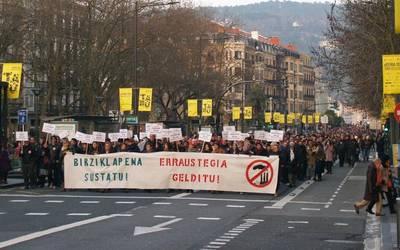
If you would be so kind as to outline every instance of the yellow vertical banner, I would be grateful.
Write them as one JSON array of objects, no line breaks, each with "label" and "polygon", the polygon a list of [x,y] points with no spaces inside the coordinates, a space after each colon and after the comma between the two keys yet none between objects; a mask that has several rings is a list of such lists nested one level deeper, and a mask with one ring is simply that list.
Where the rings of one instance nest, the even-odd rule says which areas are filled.
[{"label": "yellow vertical banner", "polygon": [[290,113],[288,114],[287,115],[287,124],[292,124],[295,118],[295,114],[294,113]]},{"label": "yellow vertical banner", "polygon": [[392,151],[393,167],[397,168],[398,167],[399,155],[399,144],[392,144]]},{"label": "yellow vertical banner", "polygon": [[251,120],[252,118],[252,107],[244,107],[244,119],[247,120]]},{"label": "yellow vertical banner", "polygon": [[285,114],[280,114],[279,121],[280,124],[285,124]]},{"label": "yellow vertical banner", "polygon": [[395,107],[396,106],[395,97],[392,95],[384,95],[383,100],[383,113],[394,113]]},{"label": "yellow vertical banner", "polygon": [[152,88],[140,88],[139,91],[139,102],[138,111],[145,112],[150,112],[152,108]]},{"label": "yellow vertical banner", "polygon": [[188,99],[188,117],[197,117],[198,115],[198,100],[196,99]]},{"label": "yellow vertical banner", "polygon": [[394,20],[395,25],[394,23],[395,29],[395,33],[398,34],[400,33],[400,0],[394,0],[394,16],[395,22]]},{"label": "yellow vertical banner", "polygon": [[120,88],[119,91],[120,107],[120,111],[122,112],[127,111],[131,111],[132,109],[132,88]]},{"label": "yellow vertical banner", "polygon": [[240,118],[240,107],[233,107],[232,110],[232,120],[239,120]]},{"label": "yellow vertical banner", "polygon": [[305,124],[307,123],[307,117],[308,116],[304,115],[302,117],[302,123]]},{"label": "yellow vertical banner", "polygon": [[272,116],[271,112],[265,112],[265,123],[271,123],[272,117]]},{"label": "yellow vertical banner", "polygon": [[400,94],[400,55],[384,55],[382,56],[383,78],[383,94]]},{"label": "yellow vertical banner", "polygon": [[307,118],[308,124],[313,124],[314,123],[313,119],[313,115],[308,115]]},{"label": "yellow vertical banner", "polygon": [[282,115],[278,112],[274,112],[273,117],[273,121],[275,122],[279,122],[280,118],[280,115]]},{"label": "yellow vertical banner", "polygon": [[320,113],[315,113],[314,116],[315,123],[320,123]]},{"label": "yellow vertical banner", "polygon": [[8,98],[11,99],[17,99],[19,98],[21,82],[22,72],[22,64],[20,63],[5,63],[3,64],[2,75],[2,81],[8,83]]},{"label": "yellow vertical banner", "polygon": [[204,117],[208,117],[212,116],[212,99],[203,99],[202,102],[202,116]]}]

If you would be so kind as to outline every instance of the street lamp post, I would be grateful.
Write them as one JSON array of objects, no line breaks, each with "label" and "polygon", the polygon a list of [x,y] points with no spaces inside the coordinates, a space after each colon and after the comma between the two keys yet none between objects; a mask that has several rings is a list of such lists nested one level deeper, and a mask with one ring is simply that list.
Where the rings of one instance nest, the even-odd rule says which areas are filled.
[{"label": "street lamp post", "polygon": [[35,87],[31,89],[31,90],[35,97],[35,118],[36,140],[39,141],[40,132],[39,127],[40,123],[39,122],[39,97],[41,90],[41,88],[39,87]]}]

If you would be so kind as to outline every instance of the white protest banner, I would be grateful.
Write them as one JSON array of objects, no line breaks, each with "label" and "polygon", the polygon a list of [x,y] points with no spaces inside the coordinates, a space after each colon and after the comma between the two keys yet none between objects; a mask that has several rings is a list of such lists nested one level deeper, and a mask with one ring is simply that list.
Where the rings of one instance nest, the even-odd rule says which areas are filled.
[{"label": "white protest banner", "polygon": [[84,134],[84,135],[81,141],[82,143],[91,144],[93,143],[94,139],[93,135],[88,134]]},{"label": "white protest banner", "polygon": [[179,141],[183,139],[182,134],[181,128],[170,128],[169,131],[169,140],[170,142],[174,142]]},{"label": "white protest banner", "polygon": [[96,155],[67,154],[64,159],[64,174],[65,188],[70,189],[181,189],[213,190],[222,191],[264,193],[275,194],[278,176],[279,156],[270,157],[241,155],[165,152],[144,154],[136,153],[120,153]]},{"label": "white protest banner", "polygon": [[128,130],[126,129],[121,129],[119,130],[120,138],[121,139],[127,139],[128,137]]},{"label": "white protest banner", "polygon": [[235,126],[223,126],[223,131],[229,131],[227,132],[236,131]]},{"label": "white protest banner", "polygon": [[128,130],[128,138],[133,138],[133,131],[132,130]]},{"label": "white protest banner", "polygon": [[56,130],[56,126],[55,124],[45,123],[43,125],[42,132],[49,134],[55,134]]},{"label": "white protest banner", "polygon": [[149,138],[150,137],[149,133],[145,132],[140,132],[139,136],[142,141],[144,138]]},{"label": "white protest banner", "polygon": [[240,141],[244,140],[242,138],[242,133],[239,131],[229,131],[228,136],[228,140],[231,141]]},{"label": "white protest banner", "polygon": [[15,135],[16,135],[16,141],[29,141],[29,136],[27,131],[17,131]]},{"label": "white protest banner", "polygon": [[62,139],[67,138],[70,136],[69,133],[69,131],[59,131],[55,133],[57,134],[56,135],[60,138]]},{"label": "white protest banner", "polygon": [[197,138],[201,141],[206,142],[210,142],[212,137],[212,133],[207,131],[200,131],[199,134],[199,138]]},{"label": "white protest banner", "polygon": [[120,137],[120,133],[108,133],[108,138],[109,138],[111,142],[116,142],[118,141]]},{"label": "white protest banner", "polygon": [[247,133],[241,133],[241,141],[245,141],[249,136],[249,134]]},{"label": "white protest banner", "polygon": [[278,130],[271,130],[269,134],[269,138],[268,141],[273,142],[278,142],[283,140],[284,135],[284,131]]},{"label": "white protest banner", "polygon": [[145,127],[147,133],[158,135],[157,134],[161,133],[161,131],[163,128],[163,124],[161,123],[147,123],[146,122]]},{"label": "white protest banner", "polygon": [[326,115],[322,116],[320,119],[322,124],[328,124],[329,122],[329,117]]},{"label": "white protest banner", "polygon": [[160,136],[156,138],[158,139],[167,138],[169,138],[169,129],[162,129],[159,135]]},{"label": "white protest banner", "polygon": [[224,140],[228,140],[229,132],[230,131],[222,131],[222,137]]},{"label": "white protest banner", "polygon": [[94,131],[92,133],[93,137],[93,141],[98,142],[105,142],[106,138],[106,133]]},{"label": "white protest banner", "polygon": [[262,130],[256,130],[258,131],[254,131],[254,139],[257,140],[265,140],[266,138],[266,132]]},{"label": "white protest banner", "polygon": [[85,140],[86,134],[78,131],[78,133],[77,131],[74,137],[76,140],[80,141]]}]

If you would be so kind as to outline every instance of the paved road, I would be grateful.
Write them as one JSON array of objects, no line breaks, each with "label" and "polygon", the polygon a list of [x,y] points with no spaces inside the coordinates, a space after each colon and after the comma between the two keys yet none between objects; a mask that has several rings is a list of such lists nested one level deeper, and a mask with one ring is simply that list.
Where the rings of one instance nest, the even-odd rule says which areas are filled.
[{"label": "paved road", "polygon": [[6,247],[10,249],[83,249],[286,249],[365,249],[363,244],[366,216],[364,211],[359,215],[355,214],[352,207],[353,202],[362,197],[364,187],[366,166],[359,163],[354,169],[347,167],[341,168],[335,167],[333,175],[325,175],[322,182],[307,182],[278,198],[267,195],[252,194],[196,192],[192,194],[179,192],[171,193],[160,191],[149,193],[141,191],[104,193],[85,191],[60,192],[52,190],[39,190],[27,191],[17,188],[0,191],[0,247]]}]

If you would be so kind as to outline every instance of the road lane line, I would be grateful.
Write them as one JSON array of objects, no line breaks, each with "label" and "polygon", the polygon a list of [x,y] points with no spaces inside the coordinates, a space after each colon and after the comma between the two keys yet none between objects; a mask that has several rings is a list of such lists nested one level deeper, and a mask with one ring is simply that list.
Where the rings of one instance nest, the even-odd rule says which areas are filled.
[{"label": "road lane line", "polygon": [[363,244],[363,242],[362,241],[358,241],[342,240],[325,240],[325,242],[332,243],[347,244]]},{"label": "road lane line", "polygon": [[218,239],[220,238],[214,240],[216,241],[229,242],[230,242],[230,239]]},{"label": "road lane line", "polygon": [[118,217],[130,217],[134,216],[134,214],[130,214],[125,213],[121,214],[112,214],[113,216]]},{"label": "road lane line", "polygon": [[64,203],[64,201],[62,200],[47,200],[43,202],[47,203]]},{"label": "road lane line", "polygon": [[329,205],[325,205],[324,208],[329,208],[331,206]]},{"label": "road lane line", "polygon": [[304,201],[292,201],[288,203],[301,204],[309,204],[318,205],[322,205],[331,204],[331,202],[320,202]]},{"label": "road lane line", "polygon": [[0,212],[0,215],[2,215],[6,214],[6,212]]},{"label": "road lane line", "polygon": [[224,242],[212,241],[214,242],[210,242],[209,244],[214,245],[226,245],[226,243]]},{"label": "road lane line", "polygon": [[25,235],[12,239],[6,241],[0,242],[0,248],[3,248],[27,241],[45,236],[51,234],[63,231],[77,227],[84,225],[89,224],[108,219],[115,217],[116,216],[110,215],[106,216],[102,216],[93,218],[64,225],[32,233]]},{"label": "road lane line", "polygon": [[338,211],[342,212],[353,213],[355,213],[355,210],[350,210],[342,209]]},{"label": "road lane line", "polygon": [[288,221],[289,224],[307,224],[310,222],[306,221]]},{"label": "road lane line", "polygon": [[334,223],[334,226],[347,226],[350,224],[346,223]]},{"label": "road lane line", "polygon": [[237,236],[240,234],[236,233],[224,233],[224,235],[233,236]]},{"label": "road lane line", "polygon": [[116,201],[115,204],[134,204],[137,202],[131,201]]},{"label": "road lane line", "polygon": [[322,209],[318,208],[301,208],[301,210],[306,211],[319,211]]},{"label": "road lane line", "polygon": [[244,231],[248,229],[249,228],[234,228],[234,230],[239,231]]},{"label": "road lane line", "polygon": [[222,235],[224,236],[220,236],[220,238],[229,239],[233,239],[236,237],[230,236]]},{"label": "road lane line", "polygon": [[175,195],[170,197],[170,198],[175,199],[177,199],[185,197],[191,195],[191,193],[182,193]]},{"label": "road lane line", "polygon": [[84,204],[97,204],[101,202],[99,201],[82,201],[79,203]]},{"label": "road lane line", "polygon": [[226,205],[226,207],[231,208],[244,208],[247,206],[243,205]]},{"label": "road lane line", "polygon": [[250,223],[253,222],[258,222],[256,223],[261,222],[263,222],[265,220],[259,219],[245,219],[243,220],[247,222],[245,223],[250,222]]},{"label": "road lane line", "polygon": [[190,203],[187,205],[192,206],[208,206],[208,204],[202,203]]},{"label": "road lane line", "polygon": [[88,216],[92,214],[90,213],[71,213],[67,214],[67,216]]},{"label": "road lane line", "polygon": [[264,206],[264,208],[271,209],[281,209],[284,207],[280,207],[276,206],[277,207],[269,206]]},{"label": "road lane line", "polygon": [[155,215],[154,218],[171,218],[172,219],[177,217],[175,216],[161,215]]},{"label": "road lane line", "polygon": [[227,232],[232,233],[239,233],[239,234],[243,232],[244,231],[235,230],[231,230]]},{"label": "road lane line", "polygon": [[294,229],[294,227],[293,226],[289,226],[288,229]]},{"label": "road lane line", "polygon": [[212,221],[220,220],[220,218],[214,217],[198,217],[197,220],[214,220]]},{"label": "road lane line", "polygon": [[50,214],[48,213],[38,213],[32,212],[30,213],[25,213],[26,216],[44,216]]},{"label": "road lane line", "polygon": [[11,200],[8,202],[17,203],[23,203],[31,201],[29,200]]},{"label": "road lane line", "polygon": [[151,204],[155,205],[170,205],[173,203],[167,202],[155,202]]},{"label": "road lane line", "polygon": [[218,245],[212,246],[214,245],[209,245],[205,247],[208,248],[217,249],[221,247],[222,246],[216,246]]}]

